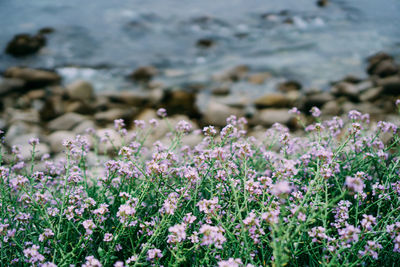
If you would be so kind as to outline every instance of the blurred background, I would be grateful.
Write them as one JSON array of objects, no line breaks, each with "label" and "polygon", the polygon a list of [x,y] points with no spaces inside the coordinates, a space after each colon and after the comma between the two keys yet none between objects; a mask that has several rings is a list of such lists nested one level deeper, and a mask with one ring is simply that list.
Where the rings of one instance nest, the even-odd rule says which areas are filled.
[{"label": "blurred background", "polygon": [[[264,0],[204,0],[200,1],[180,0],[128,0],[122,1],[98,0],[94,1],[68,0],[39,0],[35,1],[19,0],[2,0],[0,4],[0,49],[0,72],[12,66],[20,65],[38,68],[56,69],[66,83],[80,78],[90,81],[97,91],[126,89],[134,86],[125,79],[135,68],[151,65],[158,69],[158,80],[169,86],[190,82],[206,85],[212,81],[211,77],[228,68],[243,64],[255,71],[269,72],[273,78],[261,85],[235,85],[232,92],[243,90],[256,95],[272,89],[281,78],[297,80],[306,88],[326,88],[330,82],[349,74],[364,76],[365,58],[379,51],[384,51],[399,59],[400,52],[400,0],[333,0],[316,2],[311,0],[284,0],[280,1]],[[8,43],[16,34],[23,33],[33,34],[44,28],[52,33],[45,34],[46,44],[36,53],[22,57],[14,57],[3,52]]]}]

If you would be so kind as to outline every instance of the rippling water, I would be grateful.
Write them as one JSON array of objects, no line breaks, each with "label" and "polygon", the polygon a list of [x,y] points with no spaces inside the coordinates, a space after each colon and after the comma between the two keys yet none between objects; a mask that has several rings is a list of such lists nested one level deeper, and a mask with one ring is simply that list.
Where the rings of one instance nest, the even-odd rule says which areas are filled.
[{"label": "rippling water", "polygon": [[[400,0],[332,0],[327,8],[318,8],[312,0],[248,0],[244,1],[234,0],[129,0],[121,1],[99,0],[70,0],[66,1],[46,0],[37,1],[19,0],[1,0],[0,5],[0,47],[3,51],[7,42],[17,33],[34,33],[40,28],[50,26],[56,31],[48,36],[48,45],[37,55],[18,60],[0,53],[0,71],[12,65],[24,65],[36,67],[57,68],[65,77],[66,82],[79,76],[94,81],[98,90],[107,89],[116,90],[130,86],[122,78],[138,66],[152,64],[163,70],[170,69],[179,70],[174,77],[162,76],[158,78],[170,84],[186,81],[205,82],[212,74],[239,64],[248,64],[254,71],[269,71],[277,77],[293,78],[299,80],[309,87],[325,87],[329,81],[340,79],[347,74],[364,75],[364,58],[382,49],[399,57],[400,53]],[[208,49],[196,47],[196,41],[203,38],[211,38],[216,44]]]}]

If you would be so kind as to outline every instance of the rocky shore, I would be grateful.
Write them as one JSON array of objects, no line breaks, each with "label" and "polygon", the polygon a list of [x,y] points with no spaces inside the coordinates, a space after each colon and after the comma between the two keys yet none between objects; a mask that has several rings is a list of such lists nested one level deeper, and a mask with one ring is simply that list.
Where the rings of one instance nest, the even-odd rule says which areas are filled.
[{"label": "rocky shore", "polygon": [[[332,83],[330,90],[325,91],[303,88],[297,81],[287,81],[278,85],[275,92],[268,93],[252,101],[241,99],[233,101],[229,97],[230,87],[235,83],[243,81],[254,84],[261,84],[270,77],[270,73],[254,73],[246,66],[238,66],[212,77],[220,86],[210,89],[210,97],[203,109],[199,108],[197,98],[199,92],[205,89],[200,86],[181,89],[167,88],[152,79],[158,75],[157,69],[151,66],[142,67],[134,71],[129,77],[133,83],[139,84],[144,90],[134,91],[104,92],[96,93],[91,84],[85,81],[79,80],[65,86],[61,84],[61,78],[55,71],[15,67],[5,70],[0,81],[0,128],[3,132],[5,149],[11,149],[15,145],[19,145],[22,156],[25,160],[29,159],[31,148],[27,141],[34,136],[41,139],[36,156],[38,160],[45,154],[55,156],[63,150],[62,139],[71,138],[77,134],[85,134],[88,128],[97,129],[100,137],[109,137],[120,141],[118,134],[112,130],[114,120],[122,118],[132,132],[135,127],[134,120],[148,120],[155,117],[157,108],[166,108],[171,121],[175,123],[183,119],[191,122],[196,130],[207,125],[224,126],[229,115],[244,116],[249,120],[249,135],[261,134],[275,122],[286,125],[293,131],[301,131],[296,119],[288,111],[293,107],[297,107],[307,116],[311,107],[315,106],[321,109],[323,116],[344,116],[349,111],[355,109],[363,113],[369,113],[372,121],[385,120],[398,123],[400,121],[395,104],[396,99],[400,98],[400,73],[398,65],[391,56],[384,53],[379,53],[368,58],[367,72],[369,76],[365,79],[349,76]],[[153,142],[170,130],[167,124],[161,123],[156,132],[148,137],[148,142]],[[201,138],[196,131],[183,139],[186,145],[194,145]],[[99,149],[106,151],[112,151],[111,145],[105,145]]]}]

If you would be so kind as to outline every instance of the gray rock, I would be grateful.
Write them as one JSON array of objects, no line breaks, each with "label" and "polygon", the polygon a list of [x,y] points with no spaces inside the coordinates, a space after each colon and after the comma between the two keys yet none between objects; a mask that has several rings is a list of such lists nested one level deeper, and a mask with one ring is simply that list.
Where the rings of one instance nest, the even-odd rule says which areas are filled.
[{"label": "gray rock", "polygon": [[63,141],[68,139],[72,139],[71,140],[75,138],[75,136],[72,132],[66,131],[58,131],[54,132],[48,136],[48,140],[50,145],[51,152],[53,153],[57,153],[61,152],[65,150],[65,148],[63,145]]},{"label": "gray rock", "polygon": [[37,138],[40,140],[41,140],[40,135],[37,133],[29,133],[17,136],[16,136],[7,142],[7,145],[11,146],[9,147],[16,145],[23,145],[28,144],[29,140],[32,138]]},{"label": "gray rock", "polygon": [[383,92],[384,94],[395,95],[400,95],[400,76],[392,76],[387,78],[379,79],[377,82],[378,86],[382,86],[383,88]]},{"label": "gray rock", "polygon": [[92,129],[96,129],[96,126],[94,122],[90,120],[86,120],[79,123],[75,128],[74,126],[73,132],[76,134],[81,134],[79,135],[85,134],[87,129],[92,128]]},{"label": "gray rock", "polygon": [[94,96],[94,91],[93,87],[89,82],[81,80],[78,80],[70,84],[66,87],[67,91],[68,94],[71,99],[74,99],[83,101],[87,101],[93,98]]},{"label": "gray rock", "polygon": [[39,123],[40,121],[40,116],[38,111],[34,109],[24,110],[10,109],[6,109],[5,113],[8,118],[8,123],[11,124],[18,122]]},{"label": "gray rock", "polygon": [[20,91],[24,88],[25,84],[25,83],[23,80],[11,78],[10,79],[6,78],[0,78],[0,96],[2,96],[11,93],[11,92]]},{"label": "gray rock", "polygon": [[210,101],[203,115],[203,122],[206,124],[217,126],[225,126],[226,124],[226,118],[227,118],[231,115],[236,115],[234,116],[240,117],[244,115],[244,111],[241,109],[230,107],[221,103],[214,101]]},{"label": "gray rock", "polygon": [[341,110],[341,109],[338,102],[334,100],[331,101],[327,102],[322,106],[321,111],[323,115],[331,115],[335,116],[340,114]]},{"label": "gray rock", "polygon": [[359,88],[353,84],[345,82],[340,82],[331,88],[331,92],[336,95],[339,96],[344,96],[348,97],[353,100],[357,100],[360,92]]},{"label": "gray rock", "polygon": [[6,77],[18,79],[23,80],[28,87],[41,87],[56,84],[60,82],[61,78],[58,74],[54,72],[36,69],[27,68],[19,67],[11,67],[5,71],[4,76]]},{"label": "gray rock", "polygon": [[126,119],[132,118],[135,112],[133,108],[127,109],[123,109],[116,108],[105,111],[96,113],[94,117],[97,122],[102,124],[112,122],[117,119]]},{"label": "gray rock", "polygon": [[283,107],[288,107],[292,105],[292,101],[288,98],[286,94],[278,93],[269,93],[265,95],[257,99],[256,99],[254,103],[257,108],[276,107],[276,108]]},{"label": "gray rock", "polygon": [[53,120],[48,123],[48,128],[53,131],[68,130],[70,130],[85,119],[86,117],[83,116],[79,114],[73,113],[67,113]]},{"label": "gray rock", "polygon": [[273,125],[275,123],[280,123],[284,125],[289,125],[294,118],[293,114],[289,114],[289,109],[282,108],[284,109],[266,108],[268,109],[263,109],[258,112],[250,122],[253,125],[260,125],[265,127],[269,127]]},{"label": "gray rock", "polygon": [[154,76],[158,74],[158,69],[152,66],[144,66],[138,68],[129,76],[132,80],[136,81],[145,82],[149,82]]},{"label": "gray rock", "polygon": [[335,98],[331,93],[327,92],[316,92],[318,93],[313,93],[304,97],[302,101],[302,108],[306,111],[308,112],[313,106],[320,107],[327,102],[334,100]]},{"label": "gray rock", "polygon": [[383,88],[381,87],[374,87],[376,88],[371,88],[362,93],[359,97],[360,101],[365,102],[369,101],[373,101],[379,98],[383,91]]},{"label": "gray rock", "polygon": [[[43,143],[40,143],[35,146],[35,152],[34,159],[39,160],[43,155],[51,153],[48,145]],[[21,145],[20,146],[20,152],[23,160],[26,161],[30,160],[32,157],[32,146],[29,144],[23,144]]]},{"label": "gray rock", "polygon": [[17,137],[23,135],[31,133],[36,133],[36,134],[40,133],[41,129],[37,125],[33,125],[25,122],[21,122],[12,123],[14,124],[10,125],[5,135],[5,142],[8,143],[12,143],[12,140]]}]

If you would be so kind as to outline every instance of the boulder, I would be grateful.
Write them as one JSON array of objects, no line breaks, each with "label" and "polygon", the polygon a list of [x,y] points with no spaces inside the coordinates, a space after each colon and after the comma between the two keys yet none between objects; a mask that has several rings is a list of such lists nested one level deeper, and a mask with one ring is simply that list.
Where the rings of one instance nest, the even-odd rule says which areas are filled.
[{"label": "boulder", "polygon": [[265,95],[257,99],[256,99],[254,103],[257,108],[276,107],[288,107],[292,105],[292,101],[287,96],[287,95],[280,93],[269,93]]},{"label": "boulder", "polygon": [[94,105],[80,101],[72,101],[74,102],[70,102],[66,103],[65,110],[65,112],[70,113],[78,113],[80,114],[91,115],[95,113],[95,110]]},{"label": "boulder", "polygon": [[28,123],[19,121],[14,123],[9,126],[7,131],[4,137],[6,143],[11,144],[16,137],[24,135],[31,133],[39,134],[41,130],[39,126],[30,124]]},{"label": "boulder", "polygon": [[222,96],[225,95],[229,95],[230,91],[230,84],[226,83],[224,83],[211,89],[211,93],[214,95]]},{"label": "boulder", "polygon": [[16,122],[38,123],[40,122],[40,116],[38,111],[33,109],[23,110],[11,109],[7,109],[6,108],[5,113],[8,118],[8,124],[12,124]]},{"label": "boulder", "polygon": [[39,51],[46,43],[46,39],[42,34],[32,35],[34,36],[27,34],[18,34],[13,37],[13,38],[7,45],[5,51],[6,53],[11,55],[15,57],[18,57],[30,55],[35,53]]},{"label": "boulder", "polygon": [[203,115],[203,123],[209,125],[220,126],[222,127],[226,125],[226,120],[230,115],[234,115],[238,117],[244,116],[244,112],[242,109],[230,107],[221,103],[211,100],[208,104],[206,110]]},{"label": "boulder", "polygon": [[238,66],[218,74],[214,75],[213,74],[213,79],[220,82],[236,82],[244,78],[248,73],[250,69],[248,66],[244,65],[238,65]]},{"label": "boulder", "polygon": [[158,74],[158,69],[153,66],[142,66],[133,71],[129,76],[132,80],[140,82],[149,82],[152,78]]},{"label": "boulder", "polygon": [[5,77],[19,79],[24,81],[26,86],[30,88],[35,88],[42,87],[50,85],[58,84],[60,82],[61,78],[56,72],[50,71],[35,69],[19,67],[11,67],[5,71],[4,75]]},{"label": "boulder", "polygon": [[131,106],[138,107],[142,107],[148,104],[150,96],[149,97],[149,92],[132,91],[124,90],[126,91],[104,93],[100,95],[105,96],[112,102],[119,103],[123,103]]},{"label": "boulder", "polygon": [[61,116],[60,116],[55,119],[51,120],[48,124],[48,128],[53,131],[58,131],[63,130],[65,131],[70,130],[85,119],[86,117],[76,113],[67,113]]},{"label": "boulder", "polygon": [[318,7],[324,7],[328,5],[329,4],[329,0],[317,0],[317,2],[316,3]]},{"label": "boulder", "polygon": [[163,98],[161,101],[161,107],[165,107],[169,115],[178,114],[185,114],[191,117],[200,117],[199,112],[196,106],[196,101],[197,95],[193,92],[189,92],[181,90],[170,90],[165,92]]},{"label": "boulder", "polygon": [[302,99],[302,109],[307,112],[314,106],[319,107],[320,107],[327,102],[334,100],[335,98],[331,93],[327,92],[313,92],[315,93],[308,94],[304,97]]},{"label": "boulder", "polygon": [[341,111],[341,109],[338,102],[336,100],[332,100],[327,102],[322,106],[321,111],[322,114],[325,115],[335,116],[340,115]]},{"label": "boulder", "polygon": [[250,124],[255,125],[260,125],[265,127],[269,127],[273,125],[275,122],[280,123],[284,125],[288,125],[292,124],[295,119],[293,115],[289,113],[289,109],[285,109],[267,108],[268,109],[263,109],[258,112],[250,121]]},{"label": "boulder", "polygon": [[203,39],[199,39],[196,43],[196,46],[202,48],[209,48],[215,45],[216,44],[215,40],[214,40],[210,38],[201,38]]},{"label": "boulder", "polygon": [[95,113],[94,118],[98,123],[102,124],[106,124],[112,122],[117,119],[123,119],[126,121],[130,121],[137,112],[138,111],[133,108],[129,108],[125,109],[114,108],[106,111]]},{"label": "boulder", "polygon": [[142,120],[146,122],[147,122],[152,119],[158,119],[158,118],[156,110],[152,109],[145,109],[137,115],[135,119],[138,120]]},{"label": "boulder", "polygon": [[24,81],[20,79],[10,78],[0,78],[0,96],[6,95],[13,92],[18,92],[22,91],[25,85],[25,83]]},{"label": "boulder", "polygon": [[[42,156],[50,153],[50,149],[48,145],[43,143],[40,143],[35,146],[35,155],[34,159],[37,160],[41,159]],[[20,152],[23,160],[26,161],[27,161],[32,159],[32,146],[29,144],[25,143],[20,145]]]},{"label": "boulder", "polygon": [[380,78],[377,82],[377,85],[383,87],[383,92],[384,94],[393,95],[400,95],[400,76],[392,76],[381,79]]},{"label": "boulder", "polygon": [[360,92],[359,88],[353,84],[345,82],[340,82],[332,87],[331,90],[332,93],[337,96],[345,96],[353,100],[357,101],[359,96]]},{"label": "boulder", "polygon": [[94,122],[90,120],[85,120],[80,123],[75,127],[73,129],[73,133],[75,134],[79,134],[81,135],[85,134],[88,129],[96,129],[96,126]]},{"label": "boulder", "polygon": [[383,52],[380,52],[372,56],[367,59],[368,63],[367,69],[367,73],[371,75],[376,75],[382,77],[384,77],[392,75],[398,72],[399,70],[398,66],[395,64],[394,59],[393,57]]},{"label": "boulder", "polygon": [[287,82],[280,83],[278,86],[278,90],[282,92],[296,91],[301,90],[302,86],[299,82],[295,81],[285,81]]},{"label": "boulder", "polygon": [[43,106],[42,107],[39,111],[41,119],[41,120],[46,121],[52,120],[53,119],[59,116],[65,112],[65,105],[63,101],[61,96],[57,95],[53,95],[46,98],[46,99]]},{"label": "boulder", "polygon": [[57,153],[61,152],[65,150],[65,148],[63,145],[63,141],[68,139],[71,140],[75,138],[75,134],[71,133],[73,132],[65,131],[56,131],[54,132],[48,136],[48,140],[50,145],[51,152],[53,153]]},{"label": "boulder", "polygon": [[264,83],[267,79],[271,78],[272,75],[268,72],[260,72],[262,73],[257,73],[249,75],[248,80],[248,82],[256,85],[260,85]]},{"label": "boulder", "polygon": [[89,82],[81,80],[79,80],[67,85],[66,89],[68,96],[72,99],[84,101],[86,102],[90,100],[94,97],[94,91],[93,87]]},{"label": "boulder", "polygon": [[371,88],[362,93],[359,97],[360,101],[362,102],[373,101],[379,98],[381,95],[383,91],[383,88],[381,87],[374,87],[376,88]]}]

